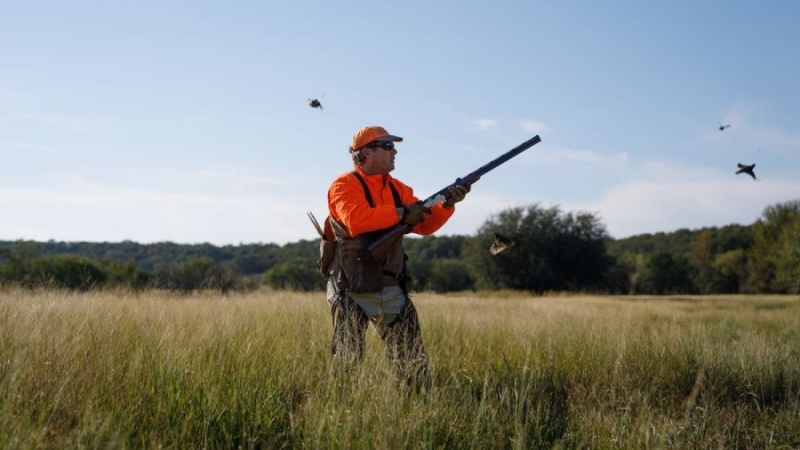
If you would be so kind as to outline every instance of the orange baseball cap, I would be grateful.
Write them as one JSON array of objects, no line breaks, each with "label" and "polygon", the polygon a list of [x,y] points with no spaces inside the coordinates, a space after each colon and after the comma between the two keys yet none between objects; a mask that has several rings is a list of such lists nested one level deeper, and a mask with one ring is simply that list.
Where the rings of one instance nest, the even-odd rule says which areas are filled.
[{"label": "orange baseball cap", "polygon": [[374,141],[380,141],[384,142],[391,141],[402,142],[404,138],[389,134],[383,127],[377,126],[366,126],[362,128],[353,136],[350,147],[350,152],[365,146]]}]

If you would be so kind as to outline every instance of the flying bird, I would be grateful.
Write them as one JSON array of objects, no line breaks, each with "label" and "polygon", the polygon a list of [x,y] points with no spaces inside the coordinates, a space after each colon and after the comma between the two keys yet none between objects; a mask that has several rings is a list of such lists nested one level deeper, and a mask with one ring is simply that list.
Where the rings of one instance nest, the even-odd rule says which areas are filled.
[{"label": "flying bird", "polygon": [[737,174],[744,173],[749,174],[756,181],[756,177],[753,171],[755,164],[749,165],[744,165],[740,163],[738,163],[739,170],[735,173]]},{"label": "flying bird", "polygon": [[502,251],[515,245],[515,244],[512,240],[497,233],[494,233],[494,241],[489,250],[490,254],[496,255]]},{"label": "flying bird", "polygon": [[730,127],[731,126],[730,124],[724,125],[720,124],[719,129],[721,131],[722,131],[726,128]]},{"label": "flying bird", "polygon": [[319,98],[311,99],[310,97],[308,100],[308,105],[313,108],[319,108],[322,112],[323,108],[323,107],[320,101],[323,97],[324,98],[325,94]]}]

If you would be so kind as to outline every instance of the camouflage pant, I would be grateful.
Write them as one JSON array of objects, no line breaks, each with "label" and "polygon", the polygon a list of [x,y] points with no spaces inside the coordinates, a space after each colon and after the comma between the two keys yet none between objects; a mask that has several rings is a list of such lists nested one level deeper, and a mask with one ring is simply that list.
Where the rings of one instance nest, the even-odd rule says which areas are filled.
[{"label": "camouflage pant", "polygon": [[[425,354],[417,312],[410,298],[406,296],[405,303],[397,317],[386,327],[378,328],[379,334],[385,345],[386,354],[398,372],[410,381],[427,382],[429,377],[429,369],[427,355]],[[333,328],[332,352],[335,358],[347,366],[352,366],[363,359],[366,330],[369,324],[369,318],[362,308],[349,296],[338,294],[331,305]]]}]

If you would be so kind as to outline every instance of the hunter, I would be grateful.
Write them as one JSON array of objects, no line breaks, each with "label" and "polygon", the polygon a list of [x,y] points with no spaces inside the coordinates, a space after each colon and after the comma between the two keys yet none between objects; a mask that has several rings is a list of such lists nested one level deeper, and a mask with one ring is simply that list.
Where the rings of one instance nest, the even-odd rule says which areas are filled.
[{"label": "hunter", "polygon": [[349,149],[354,165],[353,170],[338,176],[328,190],[329,217],[325,225],[327,240],[323,240],[324,252],[320,259],[320,270],[328,277],[327,300],[332,310],[333,332],[332,351],[335,359],[340,360],[348,367],[363,358],[366,327],[371,323],[384,343],[388,357],[401,374],[411,381],[429,382],[429,364],[424,349],[417,312],[409,296],[411,283],[401,236],[381,260],[375,260],[366,247],[372,239],[384,230],[402,223],[412,232],[421,235],[430,235],[442,227],[454,213],[456,204],[464,199],[470,188],[462,186],[451,186],[446,200],[429,208],[422,205],[412,188],[389,175],[395,168],[395,160],[398,153],[396,145],[404,139],[389,133],[381,126],[365,126],[353,136]]}]

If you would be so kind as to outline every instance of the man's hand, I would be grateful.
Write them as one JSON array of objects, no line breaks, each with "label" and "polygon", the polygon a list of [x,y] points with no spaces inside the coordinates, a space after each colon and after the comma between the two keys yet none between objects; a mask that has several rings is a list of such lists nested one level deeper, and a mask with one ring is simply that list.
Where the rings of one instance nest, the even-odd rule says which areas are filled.
[{"label": "man's hand", "polygon": [[404,208],[405,211],[403,216],[401,222],[405,224],[413,227],[425,220],[425,214],[431,214],[431,209],[419,203],[412,203],[414,204],[405,205]]},{"label": "man's hand", "polygon": [[443,206],[448,209],[452,208],[457,202],[463,201],[467,194],[471,191],[471,186],[454,185],[448,188],[449,197],[443,202]]}]

